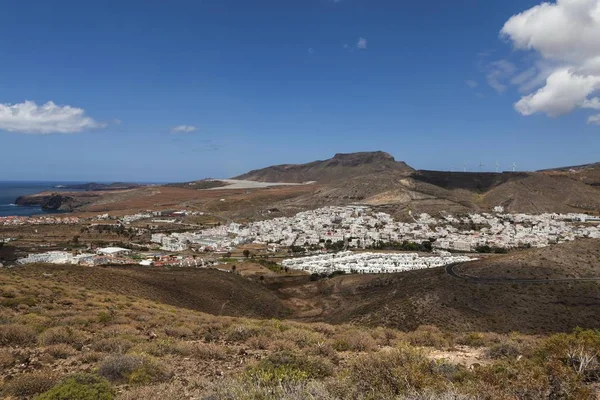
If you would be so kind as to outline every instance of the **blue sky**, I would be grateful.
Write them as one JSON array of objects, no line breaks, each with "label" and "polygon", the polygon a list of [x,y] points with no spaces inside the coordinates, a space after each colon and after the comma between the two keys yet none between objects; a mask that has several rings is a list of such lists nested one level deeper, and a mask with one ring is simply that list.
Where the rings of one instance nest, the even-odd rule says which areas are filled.
[{"label": "blue sky", "polygon": [[[339,152],[383,150],[419,169],[461,169],[465,161],[473,171],[481,161],[492,171],[497,159],[504,170],[514,162],[524,170],[600,161],[600,126],[588,122],[593,106],[570,109],[552,114],[546,104],[528,103],[529,116],[515,110],[514,104],[537,88],[524,88],[523,82],[541,76],[540,87],[558,62],[543,46],[520,50],[516,44],[522,32],[515,30],[500,38],[500,30],[512,16],[538,5],[540,1],[487,1],[475,0],[412,2],[389,0],[320,0],[108,1],[99,2],[59,1],[3,2],[0,18],[0,103],[5,105],[0,112],[0,180],[182,181],[210,177],[227,177],[272,164],[305,162],[328,158]],[[42,108],[50,100],[55,106]]]}]

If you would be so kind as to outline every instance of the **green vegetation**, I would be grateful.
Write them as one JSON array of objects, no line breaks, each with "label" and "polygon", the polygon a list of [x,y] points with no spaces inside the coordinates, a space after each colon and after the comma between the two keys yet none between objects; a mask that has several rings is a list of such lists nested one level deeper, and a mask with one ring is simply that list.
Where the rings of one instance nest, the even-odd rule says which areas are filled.
[{"label": "green vegetation", "polygon": [[36,400],[70,400],[74,399],[81,400],[110,400],[114,399],[114,392],[110,385],[106,380],[91,374],[76,374],[65,378],[58,384],[46,392],[36,397]]}]

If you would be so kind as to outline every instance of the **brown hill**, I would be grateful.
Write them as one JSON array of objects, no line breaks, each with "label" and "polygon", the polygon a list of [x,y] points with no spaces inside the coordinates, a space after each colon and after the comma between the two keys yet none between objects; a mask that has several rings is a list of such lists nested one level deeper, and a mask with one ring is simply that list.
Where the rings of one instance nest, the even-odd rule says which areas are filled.
[{"label": "brown hill", "polygon": [[511,279],[534,278],[546,279],[572,277],[600,277],[600,240],[584,240],[471,263],[459,267],[459,272],[484,278],[506,278],[506,281],[491,283],[466,281],[449,276],[443,268],[414,271],[390,275],[352,275],[316,282],[308,282],[279,289],[282,299],[296,310],[295,317],[303,320],[339,323],[349,322],[411,330],[425,323],[456,331],[475,330],[504,332],[517,331],[534,333],[566,331],[579,327],[595,328],[600,314],[600,296],[597,282],[577,282],[519,283]]},{"label": "brown hill", "polygon": [[365,152],[345,154],[336,154],[333,158],[322,161],[316,161],[305,164],[289,164],[273,166],[262,169],[251,171],[233,179],[251,180],[265,182],[282,182],[299,183],[313,181],[320,183],[329,183],[353,178],[353,177],[393,172],[400,175],[406,175],[414,170],[403,162],[397,162],[390,154],[380,151],[375,152]]},{"label": "brown hill", "polygon": [[540,172],[552,176],[564,176],[577,181],[593,186],[600,186],[600,163],[592,163],[594,164],[589,164],[551,169],[539,171]]},{"label": "brown hill", "polygon": [[239,316],[265,318],[274,318],[284,316],[285,310],[276,295],[261,285],[235,274],[209,269],[183,269],[179,268],[172,270],[131,267],[125,268],[83,268],[78,266],[32,265],[18,267],[19,276],[34,278],[44,275],[46,279],[60,286],[70,286],[93,290],[101,290],[121,295],[132,296],[175,306],[196,310],[216,315]]}]

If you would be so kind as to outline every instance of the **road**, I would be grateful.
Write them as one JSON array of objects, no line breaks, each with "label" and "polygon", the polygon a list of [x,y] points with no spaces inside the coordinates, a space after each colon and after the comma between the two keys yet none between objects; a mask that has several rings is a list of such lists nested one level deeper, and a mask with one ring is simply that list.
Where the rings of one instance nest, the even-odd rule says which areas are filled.
[{"label": "road", "polygon": [[454,278],[475,283],[495,284],[502,283],[531,283],[535,284],[538,283],[561,282],[593,282],[600,281],[600,278],[565,278],[543,279],[525,279],[503,278],[482,278],[470,276],[465,276],[458,274],[455,270],[456,267],[465,264],[463,263],[453,263],[445,266],[445,270],[448,275]]}]

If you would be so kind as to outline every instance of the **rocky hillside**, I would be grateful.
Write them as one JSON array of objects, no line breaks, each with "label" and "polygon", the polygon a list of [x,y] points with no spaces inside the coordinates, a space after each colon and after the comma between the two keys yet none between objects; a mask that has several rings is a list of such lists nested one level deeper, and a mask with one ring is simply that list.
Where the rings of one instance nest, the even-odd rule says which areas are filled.
[{"label": "rocky hillside", "polygon": [[588,185],[600,187],[600,162],[598,163],[588,164],[576,166],[565,167],[554,169],[540,171],[540,172],[550,176],[563,176],[583,183]]},{"label": "rocky hillside", "polygon": [[407,175],[415,171],[405,163],[396,161],[390,154],[380,151],[375,152],[365,152],[345,154],[336,154],[333,158],[322,161],[316,161],[305,164],[289,164],[273,166],[262,169],[252,171],[234,178],[235,179],[259,181],[264,182],[282,182],[299,183],[313,181],[320,183],[331,183],[350,179],[359,176],[373,175],[392,172],[399,175]]}]

